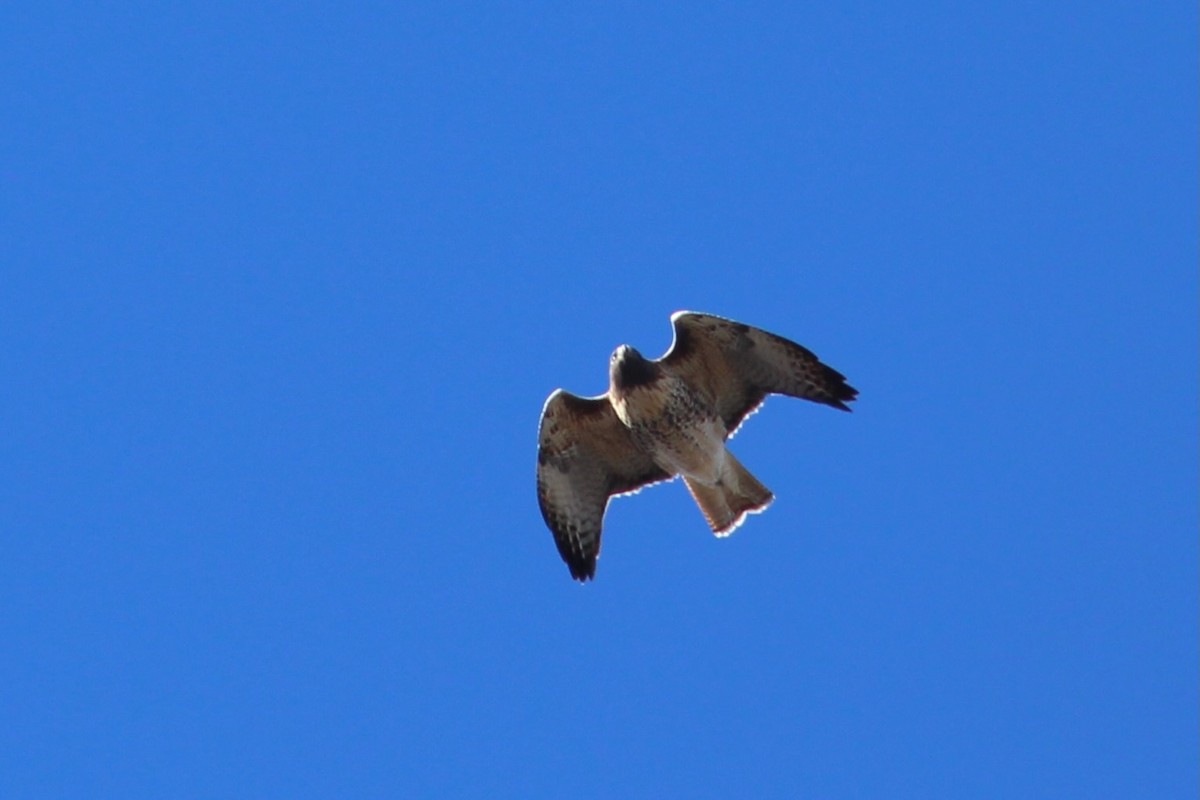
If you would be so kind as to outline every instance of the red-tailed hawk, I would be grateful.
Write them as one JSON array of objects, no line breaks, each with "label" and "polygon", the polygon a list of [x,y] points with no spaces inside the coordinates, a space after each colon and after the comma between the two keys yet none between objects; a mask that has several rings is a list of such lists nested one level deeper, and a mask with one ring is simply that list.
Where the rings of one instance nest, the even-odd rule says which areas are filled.
[{"label": "red-tailed hawk", "polygon": [[609,499],[680,475],[716,536],[729,535],[749,513],[763,511],[774,495],[738,462],[724,444],[748,415],[758,408],[769,394],[784,394],[846,410],[857,394],[842,374],[820,362],[813,353],[792,341],[744,324],[706,314],[679,311],[671,316],[675,336],[669,351],[658,360],[650,361],[625,344],[612,353],[609,366],[610,386],[606,395],[584,398],[558,389],[549,396],[543,409],[539,432],[537,486],[540,509],[573,578],[583,582],[594,577],[604,515]]}]

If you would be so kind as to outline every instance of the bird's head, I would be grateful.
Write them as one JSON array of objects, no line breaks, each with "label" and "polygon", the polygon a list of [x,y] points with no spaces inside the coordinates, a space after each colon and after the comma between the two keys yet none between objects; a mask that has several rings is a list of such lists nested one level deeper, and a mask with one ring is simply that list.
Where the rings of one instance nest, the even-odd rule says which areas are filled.
[{"label": "bird's head", "polygon": [[655,363],[646,359],[634,348],[627,345],[621,345],[613,353],[610,359],[610,382],[612,387],[619,390],[627,389],[654,381],[658,377],[659,369]]}]

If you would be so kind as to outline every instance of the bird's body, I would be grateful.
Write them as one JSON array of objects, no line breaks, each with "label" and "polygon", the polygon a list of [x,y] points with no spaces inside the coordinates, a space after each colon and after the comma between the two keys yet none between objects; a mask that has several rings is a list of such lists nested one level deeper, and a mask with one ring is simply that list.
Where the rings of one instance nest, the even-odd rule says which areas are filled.
[{"label": "bird's body", "polygon": [[[646,361],[633,348],[623,347],[617,350],[610,374],[609,400],[622,424],[629,429],[636,446],[648,455],[657,466],[670,475],[682,477],[715,533],[727,536],[750,512],[763,510],[774,496],[735,461],[725,444],[729,432],[717,412],[715,403],[672,371]],[[653,367],[653,376],[632,385],[625,377],[629,372],[642,375],[652,372],[646,366]]]},{"label": "bird's body", "polygon": [[841,376],[799,345],[755,328],[710,315],[680,312],[671,316],[676,338],[666,356],[650,362],[629,346],[618,347],[610,361],[610,387],[605,395],[585,399],[557,389],[547,400],[539,433],[538,495],[540,507],[573,577],[582,581],[594,576],[603,516],[609,497],[681,475],[715,534],[727,535],[750,513],[766,509],[774,495],[739,463],[724,443],[746,416],[759,406],[768,393],[785,393],[841,408],[858,393]]},{"label": "bird's body", "polygon": [[662,374],[651,383],[625,388],[614,382],[610,391],[609,398],[618,418],[631,432],[634,442],[661,467],[672,474],[714,477],[720,466],[713,463],[724,451],[725,430],[710,402],[689,389],[681,379],[671,374]]}]

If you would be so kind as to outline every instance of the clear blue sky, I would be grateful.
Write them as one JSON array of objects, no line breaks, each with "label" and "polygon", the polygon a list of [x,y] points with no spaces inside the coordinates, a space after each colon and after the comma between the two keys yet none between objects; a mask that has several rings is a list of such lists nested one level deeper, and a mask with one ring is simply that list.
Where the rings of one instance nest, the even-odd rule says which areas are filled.
[{"label": "clear blue sky", "polygon": [[[7,798],[782,797],[1191,798],[1197,790],[1197,9],[1190,3],[309,3],[75,4],[36,2],[0,11],[0,419],[0,796]],[[733,441],[734,452],[779,495],[772,509],[718,542],[678,482],[612,503],[597,582],[572,583],[539,516],[533,482],[538,414],[550,391],[603,392],[608,354],[621,342],[658,355],[670,344],[669,313],[686,308],[730,316],[795,338],[845,374],[862,393],[854,415],[776,398]]]}]

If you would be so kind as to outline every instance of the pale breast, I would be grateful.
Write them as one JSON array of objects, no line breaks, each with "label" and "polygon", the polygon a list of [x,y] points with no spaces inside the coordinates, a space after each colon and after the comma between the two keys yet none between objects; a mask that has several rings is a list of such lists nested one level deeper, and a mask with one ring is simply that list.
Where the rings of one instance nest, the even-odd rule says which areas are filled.
[{"label": "pale breast", "polygon": [[653,384],[631,390],[624,395],[619,404],[614,404],[621,419],[629,428],[637,445],[651,456],[659,466],[673,474],[683,473],[706,480],[719,474],[724,450],[725,428],[712,406],[678,378],[665,377]]}]

